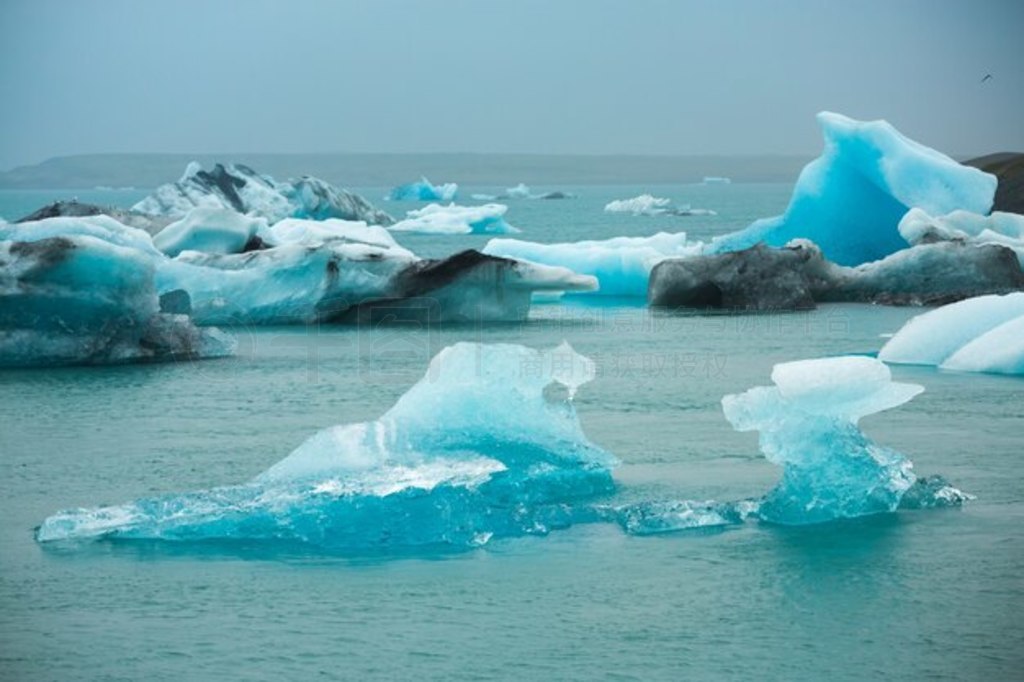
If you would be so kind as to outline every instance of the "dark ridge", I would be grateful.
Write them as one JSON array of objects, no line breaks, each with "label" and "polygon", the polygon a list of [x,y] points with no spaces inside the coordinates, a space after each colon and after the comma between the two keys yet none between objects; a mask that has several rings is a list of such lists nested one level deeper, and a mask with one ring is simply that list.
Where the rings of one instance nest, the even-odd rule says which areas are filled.
[{"label": "dark ridge", "polygon": [[30,222],[57,217],[86,217],[107,214],[111,211],[116,210],[111,207],[101,207],[96,205],[74,201],[66,201],[60,200],[47,205],[15,221],[17,223]]},{"label": "dark ridge", "polygon": [[999,180],[993,207],[993,211],[1024,213],[1024,153],[1002,152],[980,157],[964,162],[965,165],[971,166],[995,175]]},{"label": "dark ridge", "polygon": [[455,254],[447,258],[425,260],[415,263],[397,276],[396,287],[401,297],[418,296],[448,285],[466,272],[485,263],[504,264],[512,266],[516,263],[512,260],[486,254],[470,249]]}]

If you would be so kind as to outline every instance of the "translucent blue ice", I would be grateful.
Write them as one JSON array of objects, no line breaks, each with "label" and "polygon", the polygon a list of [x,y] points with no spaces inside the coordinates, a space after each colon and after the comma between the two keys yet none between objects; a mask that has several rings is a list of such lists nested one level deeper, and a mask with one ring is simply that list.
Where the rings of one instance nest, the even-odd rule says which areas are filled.
[{"label": "translucent blue ice", "polygon": [[435,356],[423,378],[377,421],[333,427],[314,435],[283,460],[248,483],[187,494],[144,499],[118,506],[63,511],[45,520],[36,534],[40,542],[105,538],[184,540],[246,540],[285,541],[341,550],[437,545],[476,546],[494,537],[544,533],[574,522],[574,504],[612,491],[611,472],[617,459],[586,440],[571,401],[578,387],[594,378],[594,364],[565,345],[542,352],[520,346],[458,343]]},{"label": "translucent blue ice", "polygon": [[484,248],[485,253],[547,265],[566,267],[575,272],[596,277],[599,283],[597,294],[612,296],[646,297],[650,272],[654,265],[668,257],[677,257],[699,253],[700,246],[687,242],[685,233],[661,233],[646,237],[621,237],[605,240],[547,244],[511,239],[491,239]]},{"label": "translucent blue ice", "polygon": [[216,329],[198,330],[186,315],[162,314],[155,282],[157,267],[166,258],[154,248],[148,233],[124,225],[106,216],[56,218],[17,224],[0,223],[0,365],[15,366],[120,362],[229,355],[234,349],[234,340]]},{"label": "translucent blue ice", "polygon": [[392,201],[453,201],[457,195],[458,185],[454,183],[446,183],[439,185],[432,184],[425,176],[418,181],[401,185],[392,189],[387,198]]},{"label": "translucent blue ice", "polygon": [[752,246],[760,241],[779,248],[794,238],[806,238],[815,242],[829,259],[842,265],[855,265],[879,259],[908,246],[897,228],[907,209],[917,207],[932,215],[943,215],[958,209],[985,215],[991,209],[997,182],[995,176],[961,165],[943,154],[906,138],[885,121],[860,122],[834,113],[824,112],[817,115],[825,139],[825,149],[820,157],[806,166],[798,178],[789,206],[783,216],[758,220],[746,229],[715,240],[710,247],[715,252],[734,251]]}]

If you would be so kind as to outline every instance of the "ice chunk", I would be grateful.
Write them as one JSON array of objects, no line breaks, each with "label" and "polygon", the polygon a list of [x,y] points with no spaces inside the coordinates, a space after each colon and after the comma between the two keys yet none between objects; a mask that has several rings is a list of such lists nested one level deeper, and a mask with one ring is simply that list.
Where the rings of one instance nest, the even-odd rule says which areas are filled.
[{"label": "ice chunk", "polygon": [[630,213],[635,216],[642,215],[652,216],[659,215],[692,216],[710,216],[717,215],[715,211],[708,209],[691,208],[688,204],[679,206],[672,205],[671,200],[666,198],[657,198],[647,193],[630,199],[615,200],[606,204],[604,211],[611,213]]},{"label": "ice chunk", "polygon": [[1024,264],[1024,215],[1002,212],[994,212],[987,216],[960,210],[954,211],[946,215],[934,217],[915,207],[908,212],[899,223],[899,233],[911,244],[929,243],[939,241],[961,241],[973,244],[997,244],[1013,249],[1021,263]]},{"label": "ice chunk", "polygon": [[149,235],[102,215],[78,218],[55,218],[12,225],[0,223],[0,365],[13,366],[108,363],[221,356],[233,353],[234,340],[217,330],[198,330],[185,315],[163,314],[154,281],[155,271],[163,256],[152,245]]},{"label": "ice chunk", "polygon": [[50,218],[65,217],[88,217],[102,215],[106,215],[125,225],[143,230],[151,234],[156,234],[173,220],[164,216],[156,216],[112,206],[103,206],[80,202],[76,198],[68,201],[55,201],[16,221],[17,223],[35,222]]},{"label": "ice chunk", "polygon": [[595,276],[599,286],[598,293],[611,296],[646,297],[649,273],[656,263],[669,257],[691,254],[699,251],[700,245],[687,242],[685,233],[661,233],[646,237],[619,237],[607,240],[546,244],[508,239],[491,239],[484,248],[485,253],[543,264],[565,267],[575,272]]},{"label": "ice chunk", "polygon": [[514,187],[507,188],[505,194],[508,198],[517,199],[526,199],[531,198],[531,191],[529,187],[523,183],[520,183]]},{"label": "ice chunk", "polygon": [[1021,363],[1024,358],[1024,335],[1020,334],[1020,320],[1024,318],[1024,291],[1003,295],[991,295],[972,298],[927,312],[912,319],[879,351],[879,359],[891,363],[932,365],[953,369],[987,372],[1022,373]]},{"label": "ice chunk", "polygon": [[[544,352],[519,346],[459,343],[437,354],[423,378],[377,421],[333,427],[311,437],[290,455],[247,484],[139,501],[111,507],[65,510],[45,520],[36,533],[40,542],[104,538],[190,541],[231,540],[304,543],[327,550],[350,551],[431,545],[476,546],[490,538],[542,533],[574,522],[573,504],[613,489],[610,471],[617,463],[614,457],[586,440],[571,402],[571,392],[594,377],[594,364],[566,344]],[[551,385],[566,387],[569,398],[552,398]]]},{"label": "ice chunk", "polygon": [[132,208],[136,212],[180,218],[196,207],[224,208],[266,219],[272,223],[290,217],[317,219],[338,218],[348,220],[359,220],[372,224],[387,225],[394,221],[387,214],[376,209],[363,198],[346,190],[336,188],[319,179],[307,176],[288,182],[278,182],[241,164],[223,165],[218,163],[212,171],[205,171],[195,162],[191,162],[179,182],[162,186]]},{"label": "ice chunk", "polygon": [[349,221],[337,219],[328,219],[320,221],[293,218],[280,221],[272,225],[264,226],[259,230],[258,235],[264,244],[271,247],[289,244],[314,248],[329,243],[340,243],[363,244],[384,249],[391,255],[412,256],[412,253],[400,246],[386,228],[359,221]]},{"label": "ice chunk", "polygon": [[757,513],[763,520],[785,524],[806,524],[896,510],[904,493],[915,483],[911,462],[899,453],[871,442],[856,426],[861,417],[903,404],[924,390],[917,385],[892,382],[888,367],[872,358],[851,356],[777,364],[771,376],[776,386],[753,388],[741,394],[727,396],[721,400],[726,417],[739,431],[759,430],[761,451],[768,460],[783,467],[782,481],[762,499]]},{"label": "ice chunk", "polygon": [[503,215],[507,212],[507,206],[500,204],[487,204],[480,206],[468,206],[431,204],[423,208],[407,212],[407,218],[388,227],[393,231],[435,234],[498,234],[517,233],[520,231],[506,222]]},{"label": "ice chunk", "polygon": [[605,205],[604,211],[611,213],[631,213],[634,215],[654,215],[665,213],[671,204],[671,200],[667,198],[658,198],[648,194],[643,194],[630,199],[616,200],[612,201]]},{"label": "ice chunk", "polygon": [[855,265],[879,259],[908,246],[897,227],[909,208],[917,207],[932,215],[946,214],[958,209],[985,215],[991,209],[997,182],[995,176],[959,164],[943,154],[908,139],[885,121],[859,122],[834,113],[823,112],[817,116],[825,138],[825,149],[821,156],[804,168],[798,179],[785,215],[757,221],[745,230],[716,239],[711,246],[717,252],[739,250],[763,241],[771,246],[782,246],[794,238],[807,238],[817,243],[828,259],[843,265]]},{"label": "ice chunk", "polygon": [[727,177],[717,176],[705,176],[702,181],[702,184],[708,185],[715,184],[731,184],[731,179]]},{"label": "ice chunk", "polygon": [[186,250],[201,251],[205,253],[222,254],[241,253],[260,229],[266,229],[266,219],[249,217],[230,209],[203,207],[193,209],[181,219],[170,224],[153,237],[153,242],[156,247],[169,256],[175,256]]},{"label": "ice chunk", "polygon": [[392,201],[440,201],[451,202],[457,197],[458,185],[455,183],[447,183],[440,185],[433,185],[426,177],[422,177],[419,181],[398,186],[392,189],[387,198]]}]

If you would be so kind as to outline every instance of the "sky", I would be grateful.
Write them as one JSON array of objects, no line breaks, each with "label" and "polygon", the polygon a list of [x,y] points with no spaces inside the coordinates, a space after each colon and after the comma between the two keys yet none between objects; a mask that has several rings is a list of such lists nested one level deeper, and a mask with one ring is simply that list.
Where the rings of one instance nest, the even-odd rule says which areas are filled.
[{"label": "sky", "polygon": [[147,0],[0,0],[0,170],[69,154],[115,152],[520,152],[606,154],[814,154],[822,143],[812,115],[826,109],[865,119],[885,118],[910,137],[953,155],[970,155],[1003,150],[1024,151],[1024,3],[1020,0],[619,0],[429,0]]}]

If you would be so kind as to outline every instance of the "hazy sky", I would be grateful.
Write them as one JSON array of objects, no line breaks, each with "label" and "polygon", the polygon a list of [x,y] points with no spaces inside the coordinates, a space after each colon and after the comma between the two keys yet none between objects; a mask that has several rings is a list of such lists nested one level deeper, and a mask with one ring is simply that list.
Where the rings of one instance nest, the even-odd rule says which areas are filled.
[{"label": "hazy sky", "polygon": [[853,1],[741,0],[504,0],[357,1],[169,0],[0,0],[0,169],[59,155],[94,152],[469,151],[577,153],[814,153],[821,145],[813,114],[825,108],[860,118],[886,118],[913,138],[952,154],[1024,149],[1024,0],[863,0]]}]

